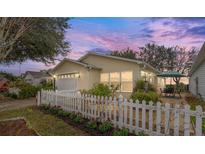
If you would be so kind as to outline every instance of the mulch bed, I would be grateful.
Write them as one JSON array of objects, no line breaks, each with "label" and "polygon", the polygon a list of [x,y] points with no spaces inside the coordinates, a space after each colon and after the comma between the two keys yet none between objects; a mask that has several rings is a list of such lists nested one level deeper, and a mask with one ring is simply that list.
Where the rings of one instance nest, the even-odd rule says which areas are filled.
[{"label": "mulch bed", "polygon": [[[87,128],[86,125],[87,122],[91,120],[87,119],[84,119],[84,122],[82,123],[76,123],[74,122],[70,119],[66,117],[60,117],[56,115],[52,114],[49,113],[43,110],[39,110],[41,111],[45,113],[45,114],[49,114],[55,116],[60,119],[64,121],[66,123],[81,130],[85,132],[91,136],[114,136],[112,135],[113,133],[116,129],[113,128],[113,129],[105,133],[101,133],[99,130]],[[135,134],[131,133],[129,133],[129,136],[136,136]],[[99,127],[100,123],[100,122],[98,122],[97,124]]]},{"label": "mulch bed", "polygon": [[33,130],[28,128],[26,124],[26,121],[23,119],[19,119],[17,120],[13,120],[1,121],[0,124],[0,135],[3,136],[37,136],[37,133]]}]

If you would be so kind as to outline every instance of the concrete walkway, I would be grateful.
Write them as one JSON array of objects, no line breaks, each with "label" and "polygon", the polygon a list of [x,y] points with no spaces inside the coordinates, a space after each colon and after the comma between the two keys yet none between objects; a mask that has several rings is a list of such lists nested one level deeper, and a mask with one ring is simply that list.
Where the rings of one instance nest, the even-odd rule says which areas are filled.
[{"label": "concrete walkway", "polygon": [[28,98],[30,99],[15,100],[5,102],[1,103],[0,104],[0,112],[7,110],[17,109],[26,107],[31,106],[35,106],[36,104],[36,98]]}]

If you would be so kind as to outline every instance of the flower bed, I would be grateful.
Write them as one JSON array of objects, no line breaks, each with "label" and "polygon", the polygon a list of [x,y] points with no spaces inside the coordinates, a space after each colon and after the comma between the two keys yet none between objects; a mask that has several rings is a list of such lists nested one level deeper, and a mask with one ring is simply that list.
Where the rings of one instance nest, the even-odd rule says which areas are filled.
[{"label": "flower bed", "polygon": [[[100,120],[93,121],[95,120],[84,118],[80,113],[68,112],[64,111],[58,106],[54,106],[52,107],[48,105],[42,105],[38,107],[41,111],[47,114],[51,114],[56,116],[61,119],[65,122],[78,128],[84,131],[85,131],[91,135],[96,136],[133,136],[136,134],[129,133],[128,129],[125,128],[121,129],[115,129],[110,121],[100,122],[98,121]],[[144,135],[141,131],[138,135]]]}]

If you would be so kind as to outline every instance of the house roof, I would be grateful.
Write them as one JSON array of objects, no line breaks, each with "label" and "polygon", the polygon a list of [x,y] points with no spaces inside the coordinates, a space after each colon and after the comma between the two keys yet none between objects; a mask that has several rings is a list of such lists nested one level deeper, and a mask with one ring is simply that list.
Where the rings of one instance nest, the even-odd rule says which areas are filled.
[{"label": "house roof", "polygon": [[48,77],[50,77],[50,75],[45,71],[35,72],[37,71],[27,71],[24,76],[24,77],[28,74],[32,75],[34,78]]},{"label": "house roof", "polygon": [[53,68],[52,72],[53,72],[61,65],[66,62],[71,62],[82,66],[87,68],[96,69],[102,69],[100,68],[99,68],[93,65],[89,64],[79,61],[66,58],[65,58]]},{"label": "house roof", "polygon": [[79,59],[78,61],[82,62],[84,59],[91,55],[99,56],[109,58],[120,60],[130,62],[136,63],[140,65],[143,65],[149,68],[155,72],[160,73],[160,72],[150,65],[145,62],[138,60],[131,59],[120,57],[108,55],[91,52],[88,52],[88,53]]},{"label": "house roof", "polygon": [[198,68],[205,60],[205,43],[204,43],[201,48],[193,64],[189,73],[190,77]]}]

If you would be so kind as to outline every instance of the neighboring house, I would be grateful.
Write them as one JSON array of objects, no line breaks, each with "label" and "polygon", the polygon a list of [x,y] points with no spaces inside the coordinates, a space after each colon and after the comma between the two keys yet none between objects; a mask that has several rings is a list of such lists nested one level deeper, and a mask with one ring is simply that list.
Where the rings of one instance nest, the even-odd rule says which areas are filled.
[{"label": "neighboring house", "polygon": [[9,90],[9,86],[8,82],[10,82],[8,80],[4,78],[0,78],[0,92],[5,92]]},{"label": "neighboring house", "polygon": [[134,87],[137,80],[146,80],[150,82],[156,86],[163,86],[163,80],[157,78],[156,75],[158,72],[153,67],[148,64],[141,61],[124,58],[113,56],[89,52],[78,60],[65,59],[58,64],[53,70],[52,72],[56,80],[56,84],[57,90],[71,90],[90,89],[93,85],[98,83],[102,83],[110,85],[112,84],[117,85],[117,84],[121,85],[121,86],[118,92],[125,96],[130,95]]},{"label": "neighboring house", "polygon": [[52,76],[46,71],[34,72],[36,71],[27,71],[24,75],[24,80],[28,83],[29,83],[33,85],[39,85],[41,82],[46,81],[52,80]]},{"label": "neighboring house", "polygon": [[195,95],[204,99],[205,99],[205,43],[204,43],[198,55],[195,60],[189,73],[190,78],[189,85],[190,85],[189,88],[190,92]]}]

